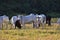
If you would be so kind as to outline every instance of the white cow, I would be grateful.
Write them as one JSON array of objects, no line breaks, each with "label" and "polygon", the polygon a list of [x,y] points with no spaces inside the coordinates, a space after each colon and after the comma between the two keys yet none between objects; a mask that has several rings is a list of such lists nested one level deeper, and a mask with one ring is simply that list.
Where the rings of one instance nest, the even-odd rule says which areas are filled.
[{"label": "white cow", "polygon": [[46,16],[44,14],[38,15],[31,14],[26,16],[21,16],[21,22],[23,23],[21,23],[25,29],[25,24],[28,23],[34,22],[33,23],[33,27],[38,27],[40,25],[37,25],[41,23],[43,27],[46,22]]},{"label": "white cow", "polygon": [[1,16],[0,17],[0,29],[3,28],[4,24],[6,26],[6,30],[7,29],[9,21],[9,17],[5,15]]},{"label": "white cow", "polygon": [[39,14],[41,15],[36,15],[38,23],[38,24],[42,24],[42,26],[43,28],[45,23],[46,25],[46,16],[43,14]]},{"label": "white cow", "polygon": [[21,17],[22,21],[22,24],[25,29],[25,24],[28,23],[32,23],[30,22],[36,21],[36,15],[33,14],[29,14],[31,15],[23,16]]},{"label": "white cow", "polygon": [[14,27],[15,25],[15,23],[17,19],[17,16],[13,16],[10,21],[11,21],[11,23]]}]

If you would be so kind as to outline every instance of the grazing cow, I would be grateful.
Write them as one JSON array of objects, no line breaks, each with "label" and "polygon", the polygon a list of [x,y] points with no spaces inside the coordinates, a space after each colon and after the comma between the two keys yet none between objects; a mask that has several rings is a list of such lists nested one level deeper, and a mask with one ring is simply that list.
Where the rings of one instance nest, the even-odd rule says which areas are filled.
[{"label": "grazing cow", "polygon": [[21,25],[20,20],[17,20],[15,23],[15,30],[17,26],[20,30],[21,29]]},{"label": "grazing cow", "polygon": [[19,20],[21,19],[17,16],[13,16],[10,21],[14,28],[15,27],[15,23],[18,19]]},{"label": "grazing cow", "polygon": [[46,25],[47,23],[49,27],[51,24],[51,16],[47,15],[49,16],[46,16]]}]

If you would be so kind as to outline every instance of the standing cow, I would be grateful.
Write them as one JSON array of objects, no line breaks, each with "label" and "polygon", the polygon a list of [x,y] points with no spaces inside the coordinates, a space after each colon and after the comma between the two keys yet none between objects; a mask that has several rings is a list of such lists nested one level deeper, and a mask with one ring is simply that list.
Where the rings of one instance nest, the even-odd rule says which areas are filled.
[{"label": "standing cow", "polygon": [[5,28],[7,29],[9,22],[9,17],[5,15],[1,16],[0,17],[0,30],[2,28],[3,30],[3,27],[7,27]]},{"label": "standing cow", "polygon": [[39,24],[39,27],[41,23],[43,28],[44,27],[46,23],[46,16],[43,14],[39,14],[41,15],[37,15],[38,26]]},{"label": "standing cow", "polygon": [[25,16],[23,16],[21,17],[22,21],[22,25],[25,29],[25,24],[28,23],[33,23],[33,20],[35,23],[36,19],[36,15],[32,14]]},{"label": "standing cow", "polygon": [[51,24],[51,16],[47,15],[49,16],[46,16],[46,22],[48,25],[49,27]]}]

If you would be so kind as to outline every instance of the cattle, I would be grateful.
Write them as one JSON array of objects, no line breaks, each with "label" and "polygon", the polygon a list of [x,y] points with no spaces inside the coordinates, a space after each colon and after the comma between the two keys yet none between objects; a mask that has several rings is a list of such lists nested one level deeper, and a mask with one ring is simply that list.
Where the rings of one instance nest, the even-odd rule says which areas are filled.
[{"label": "cattle", "polygon": [[36,15],[32,14],[24,16],[21,16],[22,25],[25,29],[25,24],[28,23],[33,23],[33,21],[36,21]]},{"label": "cattle", "polygon": [[[49,27],[51,24],[51,16],[43,14],[40,14],[39,17],[40,17],[40,21],[44,22],[45,21],[46,25],[47,23]],[[38,19],[39,19],[39,18],[38,17]]]},{"label": "cattle", "polygon": [[48,26],[51,26],[51,16],[47,15],[46,18],[46,24],[48,24]]},{"label": "cattle", "polygon": [[45,24],[48,24],[49,27],[51,24],[51,16],[42,14],[41,14],[37,16],[40,17],[37,19],[40,19],[40,22],[38,22],[42,24],[43,27]]},{"label": "cattle", "polygon": [[10,21],[10,22],[14,27],[15,25],[15,23],[17,19],[17,16],[13,16]]},{"label": "cattle", "polygon": [[5,15],[1,16],[0,17],[0,30],[2,28],[3,30],[3,26],[7,28],[5,29],[7,29],[9,22],[9,17]]},{"label": "cattle", "polygon": [[38,26],[39,28],[41,23],[43,28],[46,23],[46,16],[43,14],[38,15],[37,16],[36,15],[37,19]]},{"label": "cattle", "polygon": [[18,19],[19,20],[21,19],[17,16],[12,16],[11,21],[10,19],[10,23],[11,23],[13,27],[15,27],[15,23]]},{"label": "cattle", "polygon": [[33,29],[34,27],[38,28],[40,25],[41,23],[43,28],[46,23],[46,16],[43,14],[37,15],[39,14],[33,15],[35,14],[29,14],[31,15],[23,16],[21,17],[22,21],[23,28],[24,26],[25,28],[25,24],[31,22],[33,23]]},{"label": "cattle", "polygon": [[17,26],[20,30],[22,26],[21,25],[20,20],[16,20],[15,25],[15,30]]}]

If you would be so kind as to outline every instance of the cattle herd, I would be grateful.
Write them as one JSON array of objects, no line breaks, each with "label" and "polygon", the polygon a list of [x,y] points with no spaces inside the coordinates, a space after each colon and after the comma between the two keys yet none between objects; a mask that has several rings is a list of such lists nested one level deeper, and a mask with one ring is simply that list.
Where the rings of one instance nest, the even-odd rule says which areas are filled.
[{"label": "cattle herd", "polygon": [[15,26],[15,30],[17,26],[20,30],[22,27],[25,28],[25,24],[28,23],[33,23],[33,28],[39,28],[41,23],[42,27],[44,27],[45,24],[48,24],[49,27],[51,24],[51,16],[49,16],[42,14],[38,15],[37,13],[36,15],[32,13],[30,14],[25,16],[23,15],[12,16],[10,20],[9,17],[5,15],[1,16],[0,17],[0,29],[4,28],[3,27],[3,23],[7,24],[6,25],[6,29],[8,25],[8,23],[11,23],[14,28]]}]

